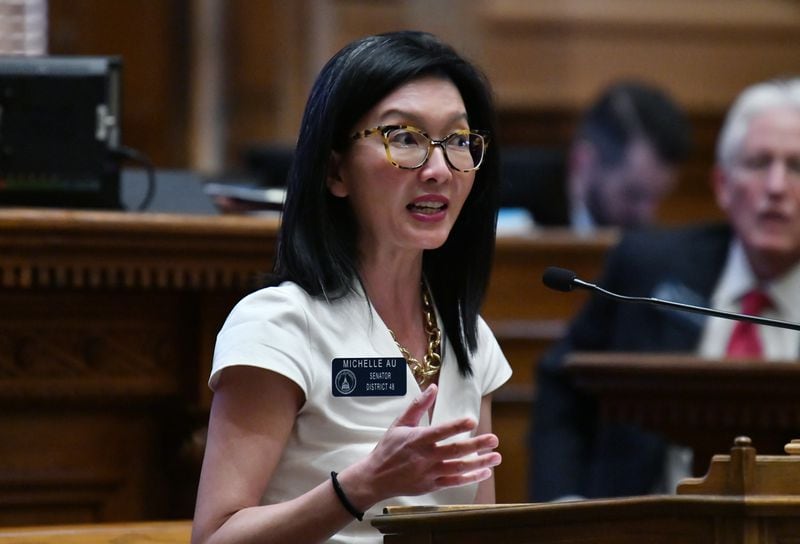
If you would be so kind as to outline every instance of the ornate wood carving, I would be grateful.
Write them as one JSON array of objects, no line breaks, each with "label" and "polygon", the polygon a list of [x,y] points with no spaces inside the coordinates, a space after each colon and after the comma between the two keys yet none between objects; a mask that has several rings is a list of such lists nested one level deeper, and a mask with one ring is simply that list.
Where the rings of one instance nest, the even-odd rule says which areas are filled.
[{"label": "ornate wood carving", "polygon": [[270,271],[276,236],[276,219],[225,216],[217,217],[125,213],[19,209],[1,211],[0,220],[0,288],[112,289],[240,290],[253,286],[259,275]]},{"label": "ornate wood carving", "polygon": [[106,212],[0,209],[0,426],[5,436],[0,446],[0,509],[0,523],[46,523],[159,518],[191,515],[197,465],[186,462],[185,446],[192,441],[208,399],[206,382],[214,336],[231,305],[272,265],[277,223],[271,219],[245,217],[194,217]]}]

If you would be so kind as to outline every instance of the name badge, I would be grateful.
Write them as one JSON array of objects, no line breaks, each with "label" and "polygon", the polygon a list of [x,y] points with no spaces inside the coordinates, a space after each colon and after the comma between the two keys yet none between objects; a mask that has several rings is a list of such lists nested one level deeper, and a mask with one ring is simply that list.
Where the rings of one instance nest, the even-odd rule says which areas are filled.
[{"label": "name badge", "polygon": [[406,361],[402,358],[334,358],[332,362],[332,392],[334,397],[341,397],[398,396],[404,396],[406,392]]}]

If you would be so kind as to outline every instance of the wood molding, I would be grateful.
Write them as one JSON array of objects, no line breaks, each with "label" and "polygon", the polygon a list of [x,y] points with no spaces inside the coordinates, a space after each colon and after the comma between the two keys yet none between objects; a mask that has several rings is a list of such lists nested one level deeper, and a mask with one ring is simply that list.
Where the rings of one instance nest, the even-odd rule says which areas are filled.
[{"label": "wood molding", "polygon": [[258,276],[271,270],[277,233],[277,219],[225,216],[220,217],[184,216],[108,212],[8,209],[0,211],[0,228],[5,234],[0,240],[0,288],[171,289],[184,290],[201,289],[225,289],[239,291],[253,286]]}]

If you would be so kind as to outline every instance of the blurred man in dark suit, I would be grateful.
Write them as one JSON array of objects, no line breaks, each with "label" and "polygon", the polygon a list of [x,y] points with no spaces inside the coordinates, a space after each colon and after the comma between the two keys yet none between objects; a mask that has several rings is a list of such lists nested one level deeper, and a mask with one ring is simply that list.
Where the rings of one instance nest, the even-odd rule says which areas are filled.
[{"label": "blurred man in dark suit", "polygon": [[599,226],[631,227],[653,222],[659,204],[675,185],[678,166],[689,151],[689,126],[684,114],[666,93],[655,87],[637,82],[620,82],[606,89],[584,115],[568,153],[539,149],[511,149],[503,154],[504,206],[526,208],[537,225],[560,226],[570,225],[585,232]]},{"label": "blurred man in dark suit", "polygon": [[[728,217],[728,223],[668,229],[646,229],[628,232],[608,257],[600,285],[609,290],[633,296],[655,297],[742,313],[757,314],[787,321],[800,322],[800,78],[757,84],[743,92],[728,113],[718,141],[716,163],[712,176],[717,203]],[[732,357],[757,357],[769,360],[796,360],[800,351],[800,332],[666,310],[658,306],[619,303],[593,296],[573,322],[565,339],[543,358],[537,370],[537,395],[533,416],[531,482],[532,499],[541,501],[572,497],[610,497],[674,491],[674,479],[685,476],[690,458],[685,451],[668,444],[661,437],[627,425],[606,423],[599,419],[595,399],[576,388],[563,368],[564,357],[574,351],[685,352],[711,358]]]}]

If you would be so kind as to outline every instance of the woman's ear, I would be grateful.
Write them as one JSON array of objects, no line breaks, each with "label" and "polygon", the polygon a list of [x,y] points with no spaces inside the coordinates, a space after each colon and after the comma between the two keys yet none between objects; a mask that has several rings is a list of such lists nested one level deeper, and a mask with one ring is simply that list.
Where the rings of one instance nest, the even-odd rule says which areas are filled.
[{"label": "woman's ear", "polygon": [[328,173],[326,179],[326,183],[330,192],[336,197],[347,197],[349,192],[341,174],[342,155],[332,150],[329,160]]}]

